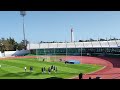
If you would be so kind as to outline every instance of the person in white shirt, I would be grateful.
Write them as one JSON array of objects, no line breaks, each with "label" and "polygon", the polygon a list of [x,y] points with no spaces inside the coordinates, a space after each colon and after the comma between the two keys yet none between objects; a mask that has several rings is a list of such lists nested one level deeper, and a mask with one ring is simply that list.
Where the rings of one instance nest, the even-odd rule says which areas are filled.
[{"label": "person in white shirt", "polygon": [[24,67],[25,73],[27,68],[28,67]]},{"label": "person in white shirt", "polygon": [[1,64],[0,67],[1,69]]}]

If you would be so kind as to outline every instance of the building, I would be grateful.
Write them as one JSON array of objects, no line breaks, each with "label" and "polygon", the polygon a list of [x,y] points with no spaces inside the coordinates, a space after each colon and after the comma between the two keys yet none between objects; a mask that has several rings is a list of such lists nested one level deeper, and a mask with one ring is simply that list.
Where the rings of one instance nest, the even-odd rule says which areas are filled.
[{"label": "building", "polygon": [[62,43],[41,43],[35,44],[31,43],[27,45],[27,49],[31,51],[30,52],[31,54],[44,55],[67,55],[65,54],[70,55],[94,55],[92,56],[96,55],[94,56],[99,55],[120,55],[120,40],[113,40],[109,41],[100,41],[84,42],[78,42]]}]

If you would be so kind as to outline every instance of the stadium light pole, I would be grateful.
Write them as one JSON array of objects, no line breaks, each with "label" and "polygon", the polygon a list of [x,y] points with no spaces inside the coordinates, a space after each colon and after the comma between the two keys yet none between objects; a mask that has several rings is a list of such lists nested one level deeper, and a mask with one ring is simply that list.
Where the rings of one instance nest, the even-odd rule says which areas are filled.
[{"label": "stadium light pole", "polygon": [[54,53],[55,59],[54,59],[56,62],[56,57],[55,50],[55,46],[54,48]]},{"label": "stadium light pole", "polygon": [[23,31],[24,43],[25,48],[23,49],[26,49],[26,39],[25,41],[26,37],[25,39],[25,34],[24,21],[24,16],[26,15],[26,11],[20,11],[20,14],[23,18]]},{"label": "stadium light pole", "polygon": [[65,39],[66,45],[66,61],[67,59],[67,41]]},{"label": "stadium light pole", "polygon": [[84,43],[83,41],[83,48],[82,45],[81,48],[81,62],[82,60],[82,48],[83,50],[84,44]]},{"label": "stadium light pole", "polygon": [[82,45],[81,47],[81,62],[82,60]]}]

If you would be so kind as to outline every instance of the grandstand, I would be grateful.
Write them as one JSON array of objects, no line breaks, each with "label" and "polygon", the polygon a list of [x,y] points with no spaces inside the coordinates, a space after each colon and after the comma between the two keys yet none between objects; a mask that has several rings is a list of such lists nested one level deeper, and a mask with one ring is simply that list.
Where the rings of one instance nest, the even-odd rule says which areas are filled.
[{"label": "grandstand", "polygon": [[[30,43],[27,45],[27,49],[29,49],[31,53],[31,54],[35,54],[36,50],[40,52],[37,54],[42,55],[44,54],[44,49],[46,53],[47,54],[51,54],[56,53],[56,55],[65,55],[66,53],[66,47],[67,49],[67,54],[70,55],[81,55],[81,50],[82,48],[82,53],[83,55],[87,55],[87,53],[91,53],[88,55],[99,55],[104,54],[102,55],[116,54],[120,54],[120,40],[113,40],[109,41],[100,41],[84,42],[77,42],[61,43],[42,43],[36,44],[38,43],[34,44]],[[55,48],[55,52],[54,50]]]}]

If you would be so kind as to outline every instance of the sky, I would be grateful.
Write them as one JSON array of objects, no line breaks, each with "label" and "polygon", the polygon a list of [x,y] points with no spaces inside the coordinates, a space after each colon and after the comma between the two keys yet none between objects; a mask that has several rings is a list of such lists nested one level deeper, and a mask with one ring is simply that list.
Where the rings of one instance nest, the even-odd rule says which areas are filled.
[{"label": "sky", "polygon": [[[24,17],[25,27],[26,39],[31,42],[34,43],[36,43],[42,41],[48,42],[49,41],[62,41],[62,42],[66,40],[66,41],[70,41],[70,37],[71,33],[70,32],[71,28],[73,28],[74,34],[74,40],[77,41],[83,39],[81,40],[85,40],[91,38],[95,39],[102,38],[114,38],[112,37],[120,38],[120,11],[26,11],[26,16]],[[0,38],[4,37],[5,38],[13,37],[17,42],[19,42],[24,39],[23,36],[23,19],[21,15],[20,17],[20,12],[18,11],[0,11]]]}]

